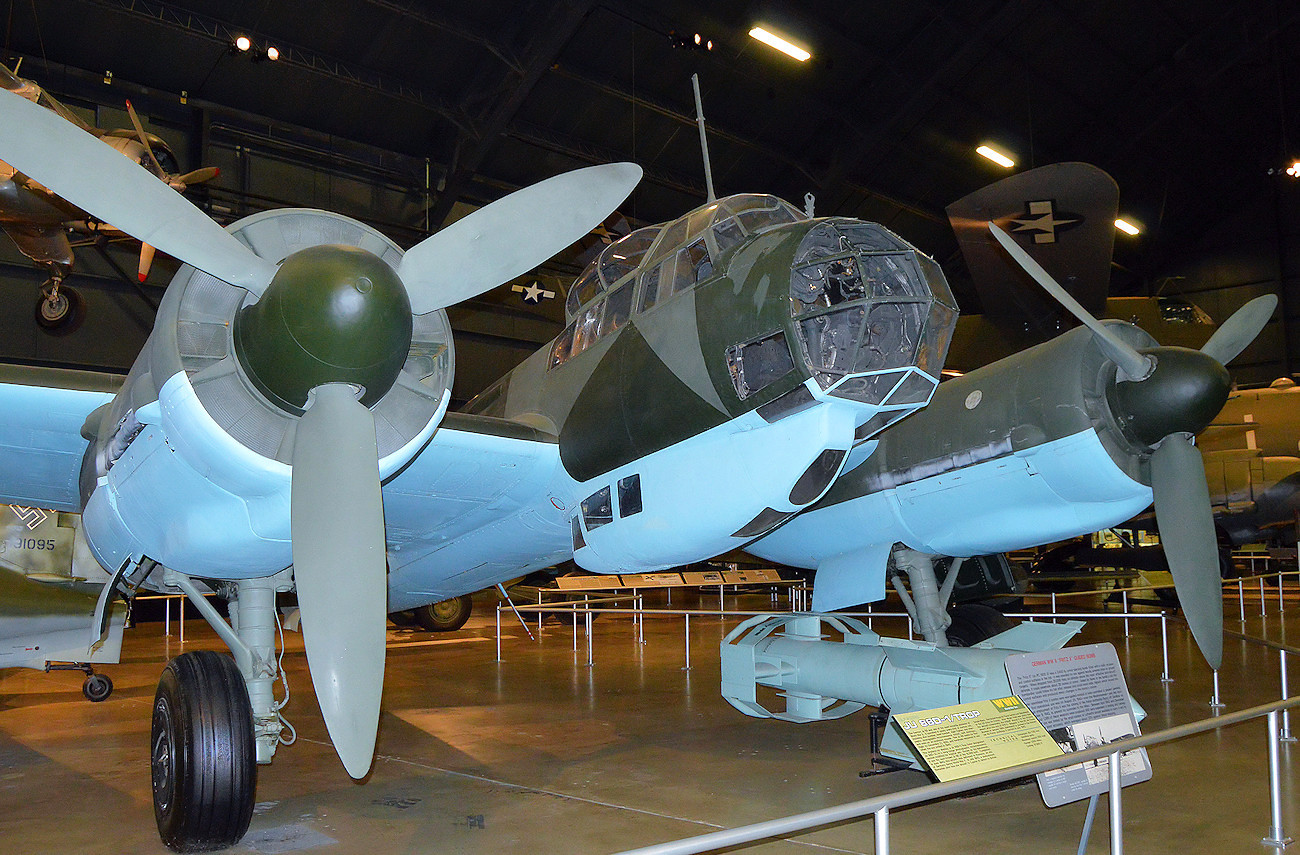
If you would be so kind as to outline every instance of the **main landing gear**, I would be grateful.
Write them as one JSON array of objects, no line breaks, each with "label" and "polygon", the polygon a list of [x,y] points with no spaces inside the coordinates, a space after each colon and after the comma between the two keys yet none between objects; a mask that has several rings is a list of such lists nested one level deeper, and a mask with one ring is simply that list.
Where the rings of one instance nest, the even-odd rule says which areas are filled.
[{"label": "main landing gear", "polygon": [[167,665],[160,679],[153,707],[150,758],[155,815],[161,840],[175,852],[211,851],[232,846],[244,836],[251,819],[256,787],[256,765],[270,763],[278,744],[294,741],[281,735],[292,730],[281,717],[272,689],[279,672],[275,651],[276,629],[275,594],[291,588],[289,571],[276,576],[221,585],[216,592],[228,601],[231,618],[229,625],[189,577],[166,570],[162,586],[182,590],[232,650],[230,656],[208,650],[182,654]]},{"label": "main landing gear", "polygon": [[194,651],[175,658],[165,667],[154,701],[151,737],[151,775],[156,822],[163,842],[176,852],[209,851],[229,847],[243,837],[251,820],[256,782],[256,763],[251,707],[241,674],[231,657],[211,651]]},{"label": "main landing gear", "polygon": [[56,335],[66,335],[74,331],[80,324],[84,314],[84,303],[80,294],[75,290],[62,284],[62,276],[54,275],[42,286],[41,295],[35,307],[35,319],[37,324],[47,332]]}]

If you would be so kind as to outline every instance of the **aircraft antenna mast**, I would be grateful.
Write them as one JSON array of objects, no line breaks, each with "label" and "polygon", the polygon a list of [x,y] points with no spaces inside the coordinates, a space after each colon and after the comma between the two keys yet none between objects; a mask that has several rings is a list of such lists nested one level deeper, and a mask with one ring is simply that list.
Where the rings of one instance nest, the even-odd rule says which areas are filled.
[{"label": "aircraft antenna mast", "polygon": [[707,196],[707,202],[711,203],[716,200],[712,177],[710,160],[706,136],[705,123],[702,108],[702,102],[699,85],[698,74],[693,74],[691,79],[693,88],[696,108],[696,116],[702,150]]}]

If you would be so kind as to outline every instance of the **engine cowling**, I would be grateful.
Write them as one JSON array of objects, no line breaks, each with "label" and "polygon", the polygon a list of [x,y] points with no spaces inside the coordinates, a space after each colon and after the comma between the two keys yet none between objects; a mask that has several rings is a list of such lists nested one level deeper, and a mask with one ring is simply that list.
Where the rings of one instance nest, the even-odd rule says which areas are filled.
[{"label": "engine cowling", "polygon": [[[454,344],[445,311],[411,316],[407,298],[394,273],[403,250],[374,229],[340,215],[309,209],[277,209],[242,219],[228,229],[261,256],[282,266],[260,297],[185,264],[175,276],[159,308],[155,328],[122,391],[99,424],[97,439],[82,471],[87,539],[105,568],[145,554],[174,569],[198,575],[253,576],[289,565],[288,503],[294,431],[309,389],[324,382],[350,382],[374,417],[381,478],[397,472],[427,442],[447,409],[454,370]],[[347,271],[336,261],[341,257],[363,262]]]}]

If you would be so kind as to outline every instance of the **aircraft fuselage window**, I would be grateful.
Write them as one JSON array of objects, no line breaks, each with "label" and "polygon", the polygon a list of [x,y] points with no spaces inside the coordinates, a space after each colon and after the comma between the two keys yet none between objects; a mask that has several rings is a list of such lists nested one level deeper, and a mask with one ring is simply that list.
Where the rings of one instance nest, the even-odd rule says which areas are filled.
[{"label": "aircraft fuselage window", "polygon": [[602,252],[599,261],[599,273],[608,288],[636,269],[660,232],[660,227],[652,226],[636,230],[613,243]]},{"label": "aircraft fuselage window", "polygon": [[572,348],[575,326],[571,324],[554,342],[548,367],[553,368],[565,362],[569,358]]},{"label": "aircraft fuselage window", "polygon": [[642,276],[641,281],[642,285],[641,296],[638,311],[643,312],[651,308],[658,302],[660,283],[660,276],[663,265],[657,265],[646,271]]},{"label": "aircraft fuselage window", "polygon": [[639,513],[643,510],[643,506],[639,474],[634,474],[618,481],[618,500],[620,517],[627,517]]},{"label": "aircraft fuselage window", "polygon": [[588,532],[613,521],[613,516],[611,496],[611,490],[607,485],[581,502],[581,511],[584,523]]},{"label": "aircraft fuselage window", "polygon": [[761,231],[769,227],[797,221],[797,216],[782,205],[769,209],[750,209],[739,212],[737,218],[744,229],[751,234]]},{"label": "aircraft fuselage window", "polygon": [[726,354],[728,366],[738,397],[743,400],[793,370],[794,362],[783,332],[778,331],[761,339],[741,345],[734,345],[728,348]]},{"label": "aircraft fuselage window", "polygon": [[601,301],[595,305],[588,307],[577,321],[575,325],[572,354],[577,355],[594,343],[597,338],[602,313],[605,303]]},{"label": "aircraft fuselage window", "polygon": [[745,236],[735,218],[728,218],[714,225],[713,230],[714,242],[720,254],[743,241]]},{"label": "aircraft fuselage window", "polygon": [[566,308],[569,316],[575,316],[581,308],[600,294],[602,286],[597,273],[596,263],[593,261],[573,284],[566,299]]},{"label": "aircraft fuselage window", "polygon": [[671,293],[677,294],[690,288],[712,275],[713,268],[705,240],[702,237],[678,252],[673,273]]},{"label": "aircraft fuselage window", "polygon": [[624,325],[629,317],[631,308],[634,282],[630,281],[610,293],[606,298],[604,315],[599,328],[599,335],[602,336],[615,331]]}]

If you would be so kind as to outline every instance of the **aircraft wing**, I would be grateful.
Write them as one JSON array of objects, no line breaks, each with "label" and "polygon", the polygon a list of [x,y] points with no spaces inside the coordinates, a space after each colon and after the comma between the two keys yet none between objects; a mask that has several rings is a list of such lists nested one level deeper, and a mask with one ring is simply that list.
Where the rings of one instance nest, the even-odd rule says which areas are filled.
[{"label": "aircraft wing", "polygon": [[500,581],[573,557],[570,520],[574,484],[560,464],[557,439],[548,433],[510,420],[449,412],[431,440],[410,465],[383,486],[389,567],[389,610],[399,611],[486,588]]},{"label": "aircraft wing", "polygon": [[124,378],[102,373],[26,366],[0,366],[0,503],[74,512],[81,512],[81,497],[78,482],[82,461],[88,442],[81,429],[95,410],[111,401]]}]

